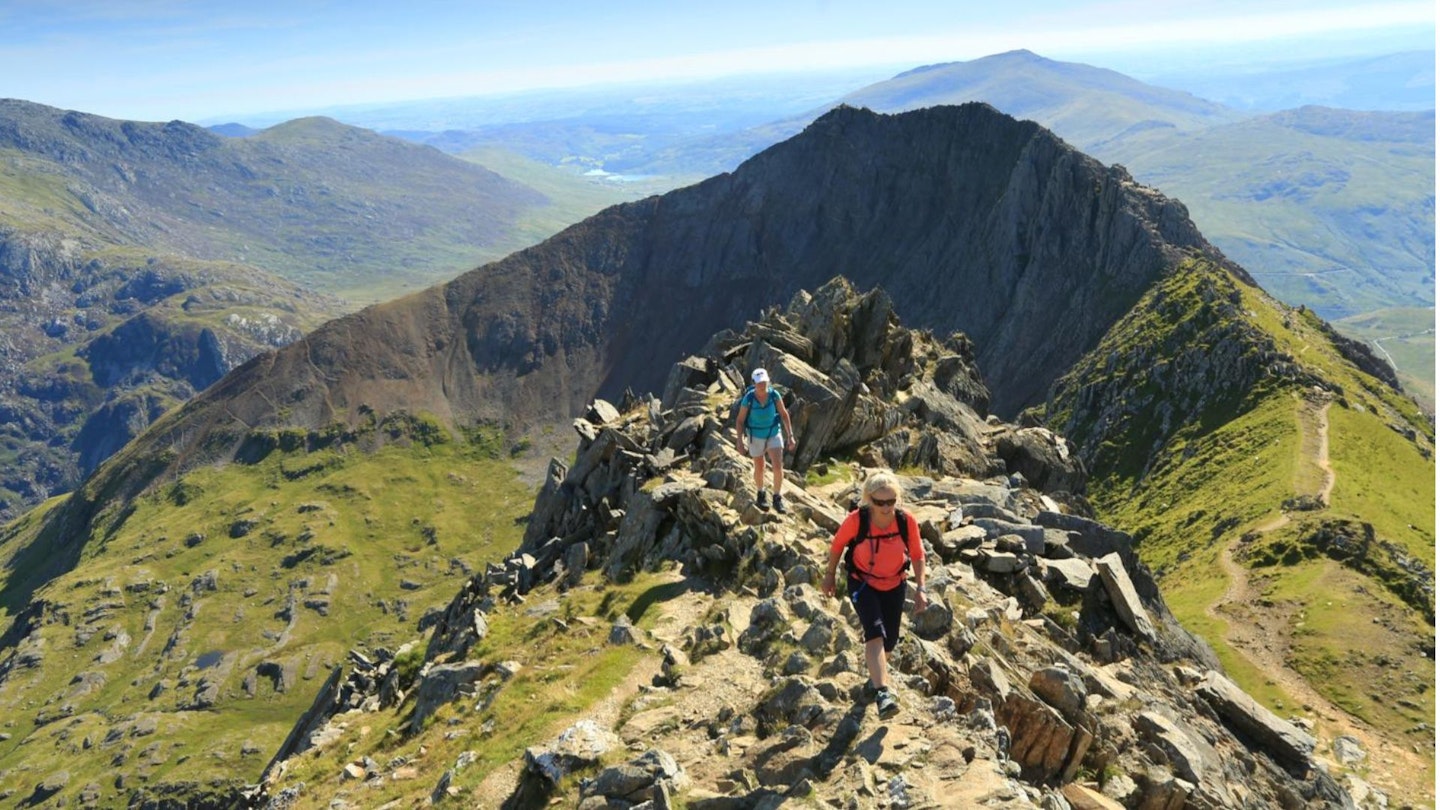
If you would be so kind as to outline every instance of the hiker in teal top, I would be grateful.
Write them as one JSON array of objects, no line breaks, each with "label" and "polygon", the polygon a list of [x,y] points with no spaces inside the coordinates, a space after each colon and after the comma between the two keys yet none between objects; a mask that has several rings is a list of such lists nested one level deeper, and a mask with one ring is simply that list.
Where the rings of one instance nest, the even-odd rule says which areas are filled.
[{"label": "hiker in teal top", "polygon": [[773,505],[778,513],[786,512],[781,492],[783,481],[783,454],[785,450],[794,450],[796,445],[789,415],[780,396],[770,390],[768,373],[762,368],[757,368],[752,374],[753,389],[744,393],[736,415],[736,446],[741,453],[748,452],[754,463],[754,481],[757,492],[756,506],[763,510],[769,508],[764,487],[765,458],[769,456],[772,472],[773,492]]}]

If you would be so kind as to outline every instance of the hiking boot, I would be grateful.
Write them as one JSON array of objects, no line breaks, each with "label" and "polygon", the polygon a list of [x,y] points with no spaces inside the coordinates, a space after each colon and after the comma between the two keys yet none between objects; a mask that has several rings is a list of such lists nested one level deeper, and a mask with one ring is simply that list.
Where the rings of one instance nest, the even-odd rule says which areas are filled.
[{"label": "hiking boot", "polygon": [[773,505],[776,512],[780,514],[786,514],[787,511],[780,492],[776,491],[773,497]]},{"label": "hiking boot", "polygon": [[769,507],[769,503],[767,499],[765,490],[762,488],[757,491],[755,504],[757,508],[763,511],[768,511]]},{"label": "hiking boot", "polygon": [[899,711],[899,706],[891,691],[887,688],[882,688],[877,691],[875,702],[878,716],[882,719],[887,719],[896,715]]}]

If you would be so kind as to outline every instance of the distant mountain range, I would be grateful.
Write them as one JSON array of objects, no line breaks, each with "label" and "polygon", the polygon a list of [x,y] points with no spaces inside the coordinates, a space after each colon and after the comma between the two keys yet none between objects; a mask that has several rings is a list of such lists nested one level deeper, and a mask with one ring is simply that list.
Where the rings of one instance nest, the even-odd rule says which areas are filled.
[{"label": "distant mountain range", "polygon": [[262,267],[316,289],[363,302],[392,297],[409,285],[418,288],[524,245],[507,243],[521,215],[548,202],[542,195],[472,163],[460,161],[436,151],[322,118],[294,120],[242,138],[228,138],[183,122],[152,124],[119,121],[16,101],[0,103],[0,148],[19,151],[39,171],[60,179],[74,216],[52,211],[49,224],[59,228],[81,226],[98,231],[107,239],[201,259],[242,262]]},{"label": "distant mountain range", "polygon": [[1143,77],[1147,82],[1181,89],[1236,109],[1259,112],[1271,112],[1316,105],[1353,110],[1418,112],[1436,109],[1435,54],[1434,50],[1414,50],[1375,56],[1317,59],[1287,65],[1283,63],[1264,66],[1227,64],[1223,59],[1214,59],[1200,69],[1146,73]]},{"label": "distant mountain range", "polygon": [[[660,108],[645,112],[634,107],[612,116],[558,117],[440,133],[409,131],[402,134],[457,152],[483,145],[514,150],[546,162],[591,167],[628,175],[667,177],[677,186],[732,169],[751,155],[802,130],[820,112],[839,102],[884,113],[981,100],[1008,114],[1037,121],[1082,150],[1106,162],[1122,164],[1140,180],[1182,201],[1208,238],[1282,299],[1335,320],[1391,308],[1433,307],[1435,298],[1434,203],[1434,104],[1425,110],[1364,112],[1311,106],[1270,114],[1234,107],[1087,65],[1050,60],[1025,50],[968,61],[920,67],[855,91],[811,111],[745,129],[696,134],[668,125]],[[1433,89],[1433,51],[1359,63],[1316,67],[1318,85],[1342,74]],[[1422,397],[1433,388],[1433,362],[1401,360]],[[1304,99],[1347,98],[1325,93]],[[1410,98],[1372,93],[1371,98]]]},{"label": "distant mountain range", "polygon": [[547,197],[474,164],[430,149],[321,118],[296,121],[229,139],[190,124],[121,121],[19,101],[0,101],[0,415],[0,515],[7,516],[70,487],[156,418],[262,350],[283,345],[346,310],[448,277],[525,244]]}]

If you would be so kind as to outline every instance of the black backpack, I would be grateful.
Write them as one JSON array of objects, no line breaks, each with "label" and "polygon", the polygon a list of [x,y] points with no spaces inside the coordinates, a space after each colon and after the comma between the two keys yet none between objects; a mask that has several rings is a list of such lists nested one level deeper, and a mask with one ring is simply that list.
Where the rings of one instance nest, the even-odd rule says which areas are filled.
[{"label": "black backpack", "polygon": [[[862,540],[867,539],[870,521],[869,508],[861,507],[855,510],[859,516],[859,527],[855,536],[849,541],[843,554],[848,580],[863,581],[861,574],[854,560],[854,549]],[[895,513],[898,529],[904,552],[905,560],[900,570],[901,575],[910,569],[911,563],[909,548],[909,517],[903,509],[897,508]]]}]

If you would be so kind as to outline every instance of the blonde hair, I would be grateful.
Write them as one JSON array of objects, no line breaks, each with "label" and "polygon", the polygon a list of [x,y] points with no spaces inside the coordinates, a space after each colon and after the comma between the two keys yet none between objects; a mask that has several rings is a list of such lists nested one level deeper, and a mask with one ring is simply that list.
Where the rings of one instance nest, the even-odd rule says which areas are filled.
[{"label": "blonde hair", "polygon": [[901,493],[899,482],[895,475],[887,471],[880,471],[871,474],[864,482],[862,495],[864,503],[868,506],[872,504],[872,497],[875,492],[886,489],[894,493],[897,499],[897,506]]}]

